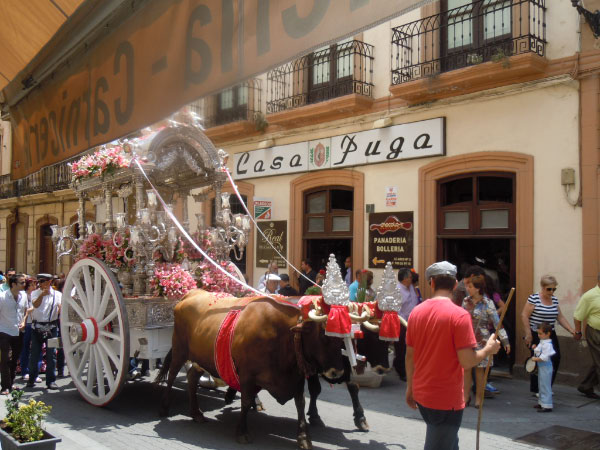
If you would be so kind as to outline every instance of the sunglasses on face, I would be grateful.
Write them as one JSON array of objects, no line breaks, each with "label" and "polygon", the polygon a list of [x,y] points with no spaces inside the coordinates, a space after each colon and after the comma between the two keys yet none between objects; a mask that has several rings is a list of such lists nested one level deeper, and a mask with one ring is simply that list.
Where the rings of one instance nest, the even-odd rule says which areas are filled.
[{"label": "sunglasses on face", "polygon": [[545,290],[549,292],[554,292],[558,289],[555,287],[555,288],[546,287]]}]

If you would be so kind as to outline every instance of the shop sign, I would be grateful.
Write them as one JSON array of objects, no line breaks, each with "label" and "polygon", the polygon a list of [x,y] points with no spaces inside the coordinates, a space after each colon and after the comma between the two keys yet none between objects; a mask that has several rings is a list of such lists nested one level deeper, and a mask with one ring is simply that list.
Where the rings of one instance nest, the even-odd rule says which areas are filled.
[{"label": "shop sign", "polygon": [[[264,234],[281,255],[287,258],[287,221],[271,221],[257,222],[257,226]],[[267,268],[270,261],[275,260],[279,268],[285,268],[287,263],[280,257],[257,230],[257,236],[256,267]]]},{"label": "shop sign", "polygon": [[398,187],[396,186],[389,186],[387,187],[386,188],[386,194],[385,198],[386,202],[386,207],[395,207],[397,203],[398,195]]},{"label": "shop sign", "polygon": [[254,204],[254,218],[258,220],[270,220],[272,216],[272,199],[268,198],[255,198],[253,202]]},{"label": "shop sign", "polygon": [[386,263],[390,260],[394,268],[407,267],[413,267],[413,248],[414,224],[412,211],[404,212],[378,213],[369,214],[369,231],[368,235],[369,245],[369,268],[384,268]]},{"label": "shop sign", "polygon": [[114,28],[108,24],[102,39],[91,44],[81,55],[73,57],[10,110],[14,133],[13,142],[13,178],[21,178],[46,166],[75,155],[91,147],[108,142],[161,120],[184,105],[247,79],[329,42],[335,42],[369,26],[389,20],[415,7],[419,0],[244,0],[157,0],[142,2],[144,6]]},{"label": "shop sign", "polygon": [[234,171],[234,179],[245,179],[311,171],[390,162],[419,158],[445,155],[445,118],[442,117],[379,129],[341,135],[319,140],[291,144],[235,154]]}]

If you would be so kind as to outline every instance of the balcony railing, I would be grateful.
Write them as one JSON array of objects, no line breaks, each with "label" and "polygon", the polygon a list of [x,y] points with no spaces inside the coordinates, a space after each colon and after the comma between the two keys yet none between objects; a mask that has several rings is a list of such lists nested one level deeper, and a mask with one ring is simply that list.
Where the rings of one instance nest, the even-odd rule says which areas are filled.
[{"label": "balcony railing", "polygon": [[209,96],[190,104],[190,109],[203,118],[205,128],[209,128],[234,122],[243,121],[254,121],[258,113],[261,113],[261,81],[257,79],[251,79],[231,88],[226,89],[215,95]]},{"label": "balcony railing", "polygon": [[44,168],[19,180],[11,180],[10,175],[4,175],[0,177],[0,198],[3,199],[41,193],[51,192],[68,188],[71,181],[71,172],[70,163],[80,158],[83,154],[80,154],[75,157],[69,159]]},{"label": "balcony railing", "polygon": [[353,93],[373,97],[373,46],[357,40],[352,40],[333,45],[304,56],[268,72],[267,77],[267,114],[281,111],[323,101]]},{"label": "balcony railing", "polygon": [[480,0],[472,3],[415,21],[392,29],[392,84],[394,85],[437,75],[441,73],[489,61],[502,61],[511,56],[526,53],[534,53],[545,57],[546,37],[545,0]]}]

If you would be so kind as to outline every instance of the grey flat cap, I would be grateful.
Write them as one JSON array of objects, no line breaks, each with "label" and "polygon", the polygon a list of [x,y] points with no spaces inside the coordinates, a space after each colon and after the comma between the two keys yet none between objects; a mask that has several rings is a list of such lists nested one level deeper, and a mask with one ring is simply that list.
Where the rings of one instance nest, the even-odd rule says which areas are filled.
[{"label": "grey flat cap", "polygon": [[456,277],[457,271],[456,266],[446,261],[440,261],[442,262],[437,262],[428,267],[425,274],[427,281],[429,281],[432,277],[442,275]]}]

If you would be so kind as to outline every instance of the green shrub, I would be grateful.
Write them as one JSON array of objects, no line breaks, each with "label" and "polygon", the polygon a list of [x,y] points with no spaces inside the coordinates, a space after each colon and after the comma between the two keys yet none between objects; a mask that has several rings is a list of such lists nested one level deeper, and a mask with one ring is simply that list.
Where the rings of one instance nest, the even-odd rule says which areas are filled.
[{"label": "green shrub", "polygon": [[31,399],[28,404],[23,405],[19,405],[19,401],[23,394],[23,391],[12,390],[10,397],[5,402],[7,410],[7,415],[4,422],[10,433],[14,438],[20,442],[34,442],[42,439],[44,433],[41,427],[42,422],[46,416],[51,411],[51,407],[46,405],[42,402]]}]

